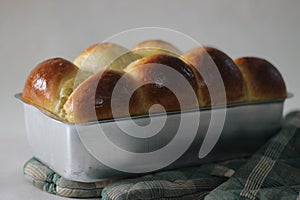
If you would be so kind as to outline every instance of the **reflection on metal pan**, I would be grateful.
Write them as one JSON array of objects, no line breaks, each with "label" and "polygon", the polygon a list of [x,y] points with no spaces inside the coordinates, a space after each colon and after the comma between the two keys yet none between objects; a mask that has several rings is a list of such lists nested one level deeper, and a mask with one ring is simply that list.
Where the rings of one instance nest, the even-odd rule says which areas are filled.
[{"label": "reflection on metal pan", "polygon": [[[26,129],[28,141],[32,155],[34,156],[65,178],[72,180],[84,182],[93,182],[116,177],[128,177],[136,174],[117,170],[107,166],[99,161],[83,144],[78,131],[78,127],[85,135],[86,139],[93,141],[97,136],[99,130],[97,126],[100,124],[108,139],[120,148],[130,152],[138,153],[153,152],[161,148],[167,144],[173,139],[178,127],[177,125],[180,120],[180,114],[193,118],[196,112],[201,112],[197,133],[191,145],[182,155],[179,159],[160,170],[164,170],[197,165],[208,162],[218,161],[250,155],[262,145],[274,134],[280,129],[281,125],[283,107],[284,99],[265,102],[244,103],[226,106],[226,115],[225,123],[220,138],[211,152],[205,158],[199,158],[199,149],[203,141],[210,120],[211,112],[211,108],[203,108],[178,112],[173,112],[167,113],[167,121],[164,127],[157,135],[145,139],[139,138],[134,138],[120,130],[116,124],[116,120],[124,123],[131,118],[122,118],[97,122],[93,122],[78,124],[65,123],[46,114],[39,109],[31,105],[24,103],[24,109]],[[145,124],[150,116],[138,116],[133,118],[137,124]],[[130,166],[131,162],[126,156],[119,160],[119,165]],[[97,141],[99,144],[96,150],[100,152],[107,152],[102,141]],[[130,167],[140,169],[147,166],[147,164],[156,165],[160,163],[152,163],[144,163]],[[159,120],[162,114],[153,114],[153,119]],[[15,97],[21,100],[21,94],[17,94]],[[221,106],[214,109],[225,109]],[[184,136],[180,139],[187,140]],[[110,156],[114,159],[114,155]]]}]

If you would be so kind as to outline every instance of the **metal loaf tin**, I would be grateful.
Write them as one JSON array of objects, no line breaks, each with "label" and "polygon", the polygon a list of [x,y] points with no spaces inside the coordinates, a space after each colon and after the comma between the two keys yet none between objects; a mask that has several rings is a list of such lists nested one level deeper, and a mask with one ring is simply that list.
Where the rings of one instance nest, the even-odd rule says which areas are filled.
[{"label": "metal loaf tin", "polygon": [[[47,165],[66,179],[84,182],[93,182],[111,178],[116,178],[136,175],[136,173],[129,173],[113,169],[102,163],[91,154],[83,144],[78,132],[78,127],[81,127],[91,141],[96,139],[94,132],[98,130],[98,122],[77,125],[63,122],[48,116],[35,107],[31,105],[24,103],[25,122],[28,141],[32,155]],[[200,121],[197,133],[192,143],[187,150],[178,160],[163,168],[161,170],[197,165],[203,163],[213,161],[219,161],[242,156],[250,155],[269,139],[281,126],[283,107],[284,100],[266,102],[227,106],[225,122],[219,139],[210,153],[205,157],[200,159],[198,155],[202,143],[204,139],[211,115],[210,109],[188,111],[181,114],[191,119],[195,117],[200,112]],[[131,152],[142,152],[153,151],[160,148],[173,139],[174,135],[178,129],[177,125],[180,121],[180,113],[173,112],[167,115],[167,122],[163,128],[152,141],[144,142],[142,138],[138,140],[128,136],[117,128],[115,120],[100,121],[102,127],[110,141],[116,144],[121,148]],[[133,119],[138,124],[147,123],[148,117],[144,116]],[[131,165],[131,162],[127,157],[119,159],[120,165]],[[96,150],[103,152],[107,151],[104,147],[103,141],[97,141],[99,144]],[[145,163],[140,163],[140,165],[131,166],[140,169],[147,167]],[[160,115],[152,116],[154,120],[162,120]],[[122,123],[127,123],[128,118],[121,119]],[[21,94],[15,94],[16,98],[21,99]],[[160,165],[155,160],[152,165]],[[219,112],[226,108],[218,108]],[[112,155],[108,155],[113,159],[117,159]],[[186,140],[184,136],[179,139]]]}]

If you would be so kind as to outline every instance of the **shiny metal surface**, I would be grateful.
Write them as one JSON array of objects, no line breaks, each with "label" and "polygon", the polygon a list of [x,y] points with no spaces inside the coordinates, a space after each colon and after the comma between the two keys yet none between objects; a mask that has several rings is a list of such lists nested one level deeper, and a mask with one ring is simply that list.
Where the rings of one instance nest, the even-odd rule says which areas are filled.
[{"label": "shiny metal surface", "polygon": [[[87,134],[90,140],[96,138],[98,123],[92,123],[77,125],[62,122],[46,115],[34,106],[24,103],[25,122],[28,141],[33,156],[34,156],[65,178],[83,182],[92,182],[115,177],[123,177],[136,175],[115,170],[106,166],[97,160],[84,146],[78,134],[78,130]],[[264,103],[247,104],[243,104],[236,106],[231,106],[227,108],[225,123],[220,137],[213,149],[205,158],[200,159],[198,156],[199,150],[203,141],[210,120],[211,110],[200,110],[200,123],[197,134],[192,144],[189,148],[180,158],[162,170],[195,165],[212,161],[217,161],[249,155],[259,148],[263,144],[280,128],[282,118],[283,104],[283,100]],[[122,132],[117,126],[115,121],[109,121],[101,122],[101,126],[107,137],[121,148],[128,151],[140,153],[144,152],[155,151],[168,143],[173,137],[177,130],[180,117],[179,113],[174,113],[167,116],[167,121],[164,127],[158,134],[153,137],[145,139],[141,138],[134,138]],[[147,117],[138,117],[134,119],[137,124],[147,124]],[[182,114],[193,118],[198,111],[190,111]],[[130,165],[130,161],[125,158],[119,163]],[[102,147],[100,140],[98,151],[106,151]],[[161,116],[158,115],[153,118],[159,120]],[[121,123],[126,123],[127,119],[123,119]],[[20,94],[15,96],[20,99]],[[134,167],[144,167],[142,165]]]}]

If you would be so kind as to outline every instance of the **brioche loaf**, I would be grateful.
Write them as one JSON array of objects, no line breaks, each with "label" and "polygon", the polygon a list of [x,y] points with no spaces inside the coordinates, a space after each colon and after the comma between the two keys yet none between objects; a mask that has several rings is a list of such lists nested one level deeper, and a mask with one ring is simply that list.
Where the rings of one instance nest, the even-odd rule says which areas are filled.
[{"label": "brioche loaf", "polygon": [[[138,44],[130,50],[112,43],[103,43],[92,46],[83,52],[75,59],[74,64],[62,58],[53,58],[40,63],[30,74],[27,79],[23,91],[22,98],[26,102],[53,113],[64,121],[76,123],[130,116],[141,115],[155,112],[172,111],[227,104],[283,99],[287,96],[284,80],[277,69],[270,63],[260,58],[246,57],[233,60],[223,52],[215,48],[209,47],[201,47],[192,49],[184,54],[171,44],[160,40],[150,40]],[[222,83],[226,98],[211,98],[211,87],[216,94],[223,93],[218,85],[218,81]],[[164,69],[169,69],[185,79],[188,85],[172,73]],[[113,93],[115,98],[114,109],[112,113],[112,97]],[[114,93],[114,88],[118,83],[119,87],[118,93]],[[128,104],[124,106],[124,99],[130,99]],[[188,86],[192,89],[193,95],[189,94]],[[176,88],[175,92],[166,85]],[[178,102],[183,96],[184,102]],[[162,106],[152,107],[158,103]],[[120,79],[124,82],[119,84]]]}]

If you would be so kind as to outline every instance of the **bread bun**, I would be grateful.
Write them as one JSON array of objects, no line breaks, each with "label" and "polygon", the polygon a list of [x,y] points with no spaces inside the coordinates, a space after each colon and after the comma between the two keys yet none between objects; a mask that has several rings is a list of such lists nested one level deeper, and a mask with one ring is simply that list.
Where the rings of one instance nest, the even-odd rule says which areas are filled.
[{"label": "bread bun", "polygon": [[118,70],[122,70],[131,62],[139,58],[141,58],[140,57],[134,54],[124,47],[121,46],[113,43],[105,42],[106,43],[102,43],[96,44],[91,46],[85,50],[74,60],[74,64],[80,69],[94,74],[102,70],[109,69]]},{"label": "bread bun", "polygon": [[[25,83],[22,96],[24,101],[50,113],[62,120],[73,123],[78,123],[161,112],[169,112],[208,106],[230,104],[244,102],[284,99],[287,95],[285,83],[279,71],[270,63],[263,59],[252,57],[244,57],[233,60],[220,50],[211,47],[197,48],[192,49],[181,56],[172,56],[167,53],[157,54],[161,52],[161,48],[168,49],[173,51],[175,47],[168,43],[158,40],[152,40],[140,43],[131,52],[121,46],[110,43],[102,43],[91,47],[86,50],[74,61],[76,65],[62,58],[53,58],[38,64],[28,77]],[[217,94],[211,97],[210,90]],[[143,53],[138,55],[135,50]],[[148,46],[152,48],[149,52]],[[156,50],[152,51],[153,46]],[[152,106],[157,104],[161,106]]]},{"label": "bread bun", "polygon": [[283,79],[279,71],[269,62],[263,59],[254,57],[241,57],[243,58],[238,58],[234,60],[234,61],[242,73],[244,79],[247,84],[247,92],[248,100],[251,101],[271,100],[278,99],[283,99],[287,97],[287,93],[285,84]]},{"label": "bread bun", "polygon": [[[201,83],[203,86],[201,90],[201,95],[204,99],[203,100],[203,106],[206,106],[212,104],[214,105],[225,104],[225,103],[230,104],[245,101],[246,99],[246,88],[244,80],[242,75],[240,71],[235,64],[232,59],[223,52],[217,49],[210,47],[197,47],[186,52],[182,57],[183,60],[190,63],[200,72],[201,76]],[[212,87],[215,93],[219,93],[219,88],[213,88],[218,80],[216,75],[211,74],[212,68],[217,67],[223,81],[225,89],[227,102],[223,102],[223,98],[215,99],[215,102],[210,102],[210,95],[207,86]]]},{"label": "bread bun", "polygon": [[165,41],[161,40],[148,40],[141,42],[136,45],[132,48],[132,52],[142,57],[145,57],[159,54],[163,54],[175,56],[179,56],[183,53],[180,50],[173,45]]},{"label": "bread bun", "polygon": [[[114,113],[112,113],[112,105],[111,107],[112,94],[116,84],[124,74],[123,72],[114,70],[105,70],[97,73],[93,75],[86,80],[73,92],[64,106],[65,116],[67,121],[74,123],[79,123],[91,121],[109,119],[128,116],[128,108],[130,115],[140,115],[144,113],[143,103],[140,96],[140,93],[136,92],[131,95],[130,92],[135,86],[135,80],[129,76],[124,77],[121,87],[116,94],[115,99],[116,103],[114,109]],[[129,106],[124,106],[123,99],[127,96],[132,96],[129,102]]]},{"label": "bread bun", "polygon": [[70,94],[72,93],[76,76],[78,72],[78,68],[72,63],[62,58],[53,58],[45,61],[37,65],[34,69],[29,75],[25,83],[22,95],[22,99],[26,102],[42,108],[56,115],[60,115],[62,107]]},{"label": "bread bun", "polygon": [[[191,67],[178,58],[168,55],[160,54],[146,57],[136,61],[130,64],[125,70],[128,73],[138,82],[144,84],[141,88],[143,94],[143,98],[145,109],[149,112],[150,107],[155,104],[159,104],[162,106],[156,107],[152,107],[150,113],[158,112],[169,111],[173,111],[182,109],[197,108],[198,106],[198,102],[196,98],[186,94],[190,94],[188,90],[184,85],[176,76],[176,74],[180,74],[185,78],[192,88],[195,95],[197,94],[198,84],[198,78]],[[179,94],[185,98],[183,103],[180,108],[179,100],[177,99]],[[174,87],[176,90],[177,94],[174,94],[167,85]],[[170,68],[174,73],[165,72]],[[167,68],[163,68],[164,65]]]}]

